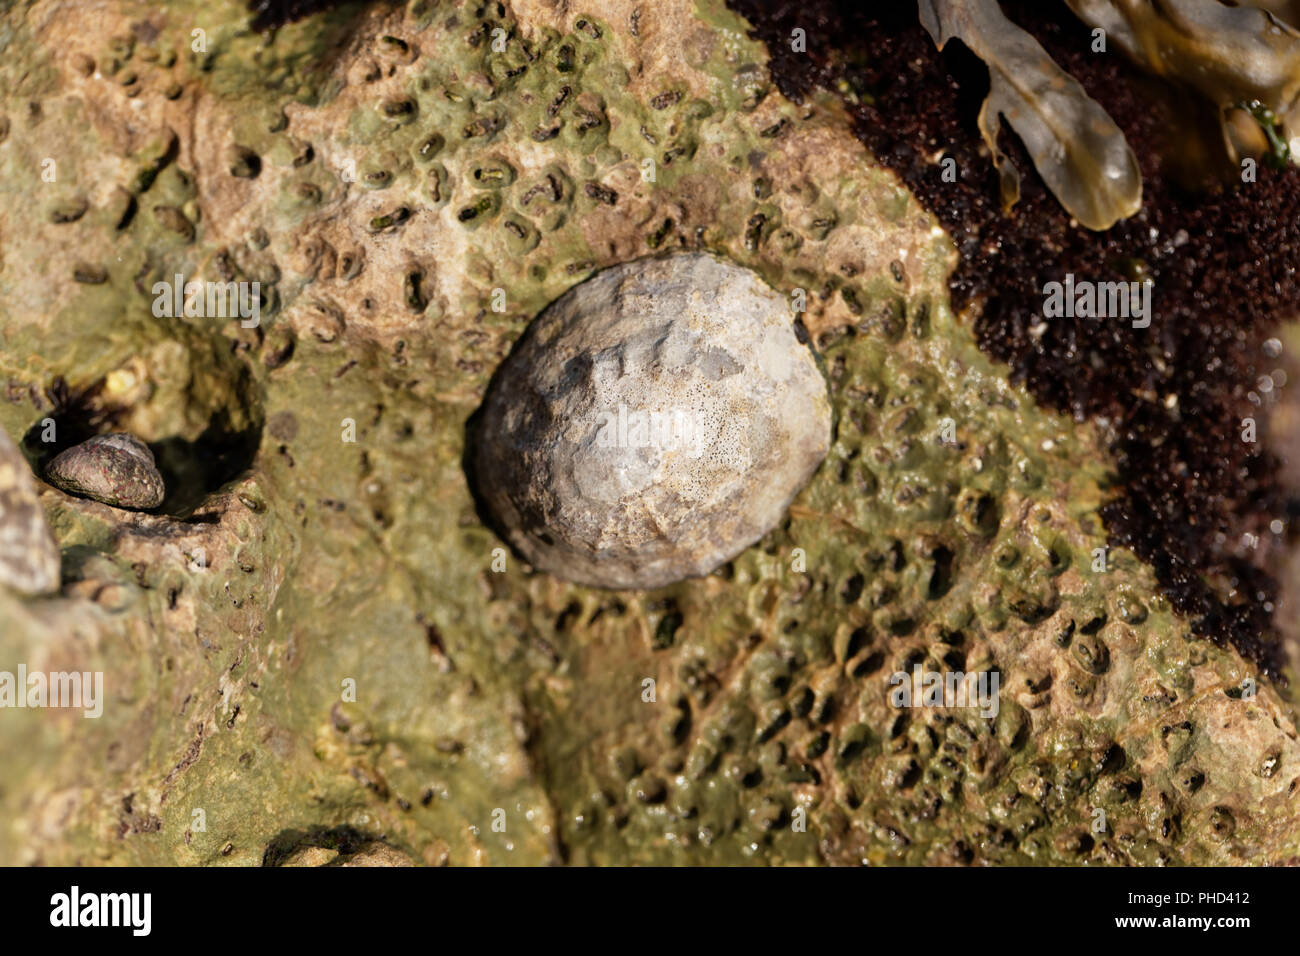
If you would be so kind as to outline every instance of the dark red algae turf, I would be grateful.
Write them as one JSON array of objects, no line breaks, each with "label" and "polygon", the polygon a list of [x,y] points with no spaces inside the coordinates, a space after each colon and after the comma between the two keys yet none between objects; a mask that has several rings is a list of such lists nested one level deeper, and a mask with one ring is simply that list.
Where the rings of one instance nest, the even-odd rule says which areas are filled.
[{"label": "dark red algae turf", "polygon": [[[1258,181],[1192,194],[1176,184],[1164,158],[1180,151],[1180,126],[1149,95],[1151,81],[1118,52],[1092,53],[1090,32],[1062,3],[1018,0],[1001,4],[1102,105],[1124,132],[1142,167],[1145,203],[1137,215],[1100,234],[1075,226],[1037,176],[1020,141],[1005,128],[1000,142],[1022,173],[1022,199],[1008,214],[1001,209],[997,178],[975,120],[988,86],[986,67],[956,40],[941,54],[920,25],[912,0],[728,0],[769,47],[772,79],[786,96],[800,101],[814,87],[852,91],[845,96],[859,139],[899,176],[953,237],[961,256],[949,284],[955,310],[977,306],[974,330],[980,348],[1008,365],[1039,402],[1082,419],[1100,419],[1110,427],[1119,480],[1103,513],[1111,544],[1129,548],[1153,566],[1163,591],[1200,636],[1231,646],[1271,676],[1279,677],[1284,654],[1271,623],[1278,587],[1268,570],[1282,541],[1268,526],[1300,512],[1279,486],[1277,459],[1241,437],[1243,417],[1263,418],[1252,389],[1267,367],[1262,343],[1300,307],[1300,170],[1258,168]],[[1043,284],[1070,274],[1098,281],[1154,279],[1151,326],[1133,330],[1126,321],[1053,318],[1037,340],[1029,331],[1042,320]],[[958,182],[943,182],[937,152],[957,160]],[[791,50],[791,30],[806,31],[807,53]]]}]

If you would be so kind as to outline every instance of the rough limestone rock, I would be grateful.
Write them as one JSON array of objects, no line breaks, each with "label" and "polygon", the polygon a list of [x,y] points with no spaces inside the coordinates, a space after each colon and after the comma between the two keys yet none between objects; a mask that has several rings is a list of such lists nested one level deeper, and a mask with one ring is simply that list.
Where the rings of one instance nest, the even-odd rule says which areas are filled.
[{"label": "rough limestone rock", "polygon": [[710,572],[771,531],[828,451],[832,426],[826,384],[810,351],[796,336],[789,300],[767,287],[755,273],[706,254],[690,253],[646,260],[607,269],[569,291],[540,315],[496,375],[470,439],[479,493],[507,537],[534,566],[574,582],[609,588],[654,588]]},{"label": "rough limestone rock", "polygon": [[56,590],[60,582],[60,552],[47,524],[44,512],[39,502],[29,465],[7,434],[0,430],[0,584],[26,594],[41,594]]},{"label": "rough limestone rock", "polygon": [[[130,512],[42,487],[38,496],[64,556],[59,594],[31,601],[0,587],[0,669],[103,672],[103,716],[31,707],[0,712],[0,864],[223,865],[330,862],[375,842],[426,864],[1281,863],[1300,858],[1300,743],[1293,701],[1236,653],[1199,639],[1158,593],[1151,569],[1120,547],[1094,572],[1111,469],[1098,428],[1043,409],[980,350],[947,298],[955,242],[856,140],[838,100],[818,93],[795,105],[774,88],[748,24],[716,0],[349,3],[259,35],[242,0],[27,2],[0,6],[0,375],[0,428],[16,439],[50,416],[68,441],[119,430],[152,447],[170,487],[158,513]],[[827,457],[775,527],[716,573],[647,591],[602,591],[523,566],[480,519],[465,472],[466,428],[497,368],[543,308],[601,270],[666,253],[711,252],[757,273],[785,298],[804,292],[809,341],[823,359],[836,429]],[[999,710],[893,706],[891,676],[914,669],[1000,676]],[[260,282],[261,321],[154,309],[179,272],[188,281]]]}]

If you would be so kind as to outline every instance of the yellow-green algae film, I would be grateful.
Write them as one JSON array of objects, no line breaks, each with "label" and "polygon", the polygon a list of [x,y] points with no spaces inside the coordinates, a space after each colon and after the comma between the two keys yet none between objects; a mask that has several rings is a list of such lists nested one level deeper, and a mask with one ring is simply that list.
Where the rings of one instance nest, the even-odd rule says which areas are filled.
[{"label": "yellow-green algae film", "polygon": [[[1107,543],[1097,512],[1113,474],[1096,429],[1041,409],[980,352],[946,297],[953,242],[859,143],[830,97],[794,105],[774,90],[746,23],[716,2],[595,2],[562,12],[542,3],[348,4],[260,35],[240,2],[14,4],[0,14],[0,366],[8,392],[0,423],[39,468],[41,421],[129,431],[151,444],[177,489],[158,514],[133,514],[43,488],[40,499],[64,556],[60,593],[31,599],[0,591],[0,666],[105,673],[103,717],[35,708],[0,711],[0,863],[335,864],[382,846],[382,859],[428,864],[1271,863],[1297,856],[1295,709],[1241,659],[1193,636],[1157,593],[1151,569]],[[496,367],[534,314],[597,269],[646,255],[699,248],[749,267],[806,307],[801,319],[823,362],[837,425],[831,452],[778,529],[714,574],[648,593],[592,590],[528,571],[481,522],[462,467],[465,427]],[[890,675],[916,669],[999,675],[999,712],[892,707]],[[175,277],[260,283],[261,322],[154,314],[154,285]]]}]

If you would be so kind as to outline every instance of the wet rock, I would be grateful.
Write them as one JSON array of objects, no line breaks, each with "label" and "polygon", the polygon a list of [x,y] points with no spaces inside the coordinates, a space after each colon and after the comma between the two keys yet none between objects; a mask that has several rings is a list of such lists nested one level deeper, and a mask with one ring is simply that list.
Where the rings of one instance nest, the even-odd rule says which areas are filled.
[{"label": "wet rock", "polygon": [[707,254],[686,254],[612,267],[566,293],[539,316],[496,374],[480,414],[471,425],[471,467],[479,494],[499,529],[533,565],[571,581],[608,588],[653,588],[710,572],[745,549],[774,527],[828,451],[831,421],[826,385],[810,350],[797,339],[788,301],[748,270]]}]

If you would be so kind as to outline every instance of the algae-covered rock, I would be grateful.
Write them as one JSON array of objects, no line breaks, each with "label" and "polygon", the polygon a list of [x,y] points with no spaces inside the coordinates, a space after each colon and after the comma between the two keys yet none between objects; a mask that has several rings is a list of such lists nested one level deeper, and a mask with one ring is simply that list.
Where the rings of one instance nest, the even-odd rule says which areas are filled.
[{"label": "algae-covered rock", "polygon": [[[0,366],[8,389],[0,420],[33,469],[93,436],[126,431],[152,448],[167,496],[151,514],[41,489],[38,499],[63,557],[59,593],[36,601],[0,590],[0,671],[102,674],[102,706],[0,708],[0,862],[219,865],[390,863],[1274,863],[1300,856],[1299,749],[1293,705],[1234,651],[1200,640],[1159,594],[1152,569],[1107,542],[1099,516],[1113,471],[1095,427],[1044,410],[980,351],[947,300],[954,242],[857,142],[838,103],[820,94],[794,105],[771,86],[764,51],[720,2],[344,4],[260,35],[236,0],[71,5],[35,0],[0,13]],[[795,309],[822,364],[835,426],[825,459],[773,529],[712,573],[648,591],[591,589],[522,565],[480,517],[465,469],[467,423],[529,321],[593,274],[664,254],[706,253],[755,273]],[[926,674],[968,676],[977,696],[955,707],[926,704]]]}]

